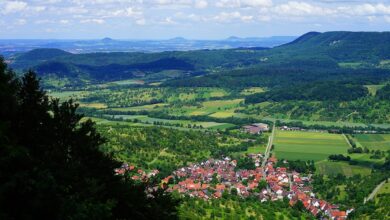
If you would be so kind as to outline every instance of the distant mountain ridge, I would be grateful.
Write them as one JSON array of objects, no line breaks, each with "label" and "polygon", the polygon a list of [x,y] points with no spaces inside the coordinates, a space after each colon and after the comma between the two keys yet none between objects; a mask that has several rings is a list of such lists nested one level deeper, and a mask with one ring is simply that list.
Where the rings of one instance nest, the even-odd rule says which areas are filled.
[{"label": "distant mountain ridge", "polygon": [[328,32],[322,33],[314,32],[310,32],[289,43],[279,46],[272,51],[276,53],[282,52],[288,56],[300,56],[304,55],[313,57],[326,56],[336,61],[345,62],[355,61],[356,62],[360,61],[365,62],[376,62],[383,60],[390,59],[390,32],[349,32],[342,31],[338,32]]},{"label": "distant mountain ridge", "polygon": [[[126,79],[142,76],[153,76],[157,74],[160,80],[168,80],[172,77],[179,77],[188,82],[192,80],[191,76],[197,76],[197,81],[200,75],[206,75],[212,72],[214,77],[218,77],[222,80],[230,76],[228,72],[236,69],[257,68],[265,70],[269,68],[287,68],[294,65],[294,73],[300,69],[304,70],[319,69],[325,70],[331,68],[336,69],[343,65],[351,65],[357,68],[380,68],[379,63],[390,59],[390,32],[310,32],[290,42],[274,48],[252,47],[239,47],[235,49],[182,51],[175,51],[156,53],[142,53],[138,52],[130,53],[101,53],[73,54],[57,49],[37,49],[15,56],[12,66],[16,69],[34,68],[41,76],[50,75],[56,75],[62,77],[84,78],[88,80],[103,81]],[[231,36],[230,40],[235,41],[241,38]],[[172,41],[188,41],[182,38],[177,38]],[[168,71],[175,71],[175,74],[165,75]]]},{"label": "distant mountain ridge", "polygon": [[238,38],[238,40],[230,40],[226,39],[216,40],[206,40],[186,39],[182,37],[176,37],[171,39],[161,40],[118,40],[107,37],[102,39],[88,40],[0,40],[0,54],[10,56],[22,52],[26,52],[35,49],[42,48],[55,48],[74,53],[116,52],[153,52],[176,51],[183,51],[209,49],[229,49],[241,47],[274,47],[291,41],[297,37],[270,37],[258,38],[254,37],[246,38]]}]

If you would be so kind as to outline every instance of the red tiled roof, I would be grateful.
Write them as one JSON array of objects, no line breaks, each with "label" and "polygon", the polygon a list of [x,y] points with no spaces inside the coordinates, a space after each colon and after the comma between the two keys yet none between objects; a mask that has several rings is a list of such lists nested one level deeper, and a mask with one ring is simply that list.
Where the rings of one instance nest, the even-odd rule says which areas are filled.
[{"label": "red tiled roof", "polygon": [[201,188],[203,189],[207,189],[209,186],[209,184],[202,184]]},{"label": "red tiled roof", "polygon": [[340,211],[334,210],[336,211],[332,211],[331,214],[333,217],[346,217],[347,215],[345,211]]},{"label": "red tiled roof", "polygon": [[217,184],[216,186],[216,190],[225,190],[225,185],[223,184]]},{"label": "red tiled roof", "polygon": [[214,193],[214,195],[217,199],[218,198],[222,197],[222,193],[218,191]]}]

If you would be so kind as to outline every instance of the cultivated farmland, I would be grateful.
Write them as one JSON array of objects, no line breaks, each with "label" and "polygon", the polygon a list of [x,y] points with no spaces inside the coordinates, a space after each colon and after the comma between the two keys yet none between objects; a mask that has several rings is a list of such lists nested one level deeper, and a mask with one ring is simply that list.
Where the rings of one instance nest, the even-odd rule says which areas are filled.
[{"label": "cultivated farmland", "polygon": [[390,150],[390,134],[357,134],[359,135],[355,135],[355,137],[360,144],[364,147],[366,147],[371,150],[380,150],[385,151]]},{"label": "cultivated farmland", "polygon": [[312,132],[290,131],[282,131],[278,130],[276,134],[275,141],[274,143],[275,147],[274,151],[277,157],[281,159],[296,160],[311,160],[318,161],[322,160],[327,159],[329,155],[334,154],[343,154],[347,152],[348,146],[346,142],[341,135],[335,134]]}]

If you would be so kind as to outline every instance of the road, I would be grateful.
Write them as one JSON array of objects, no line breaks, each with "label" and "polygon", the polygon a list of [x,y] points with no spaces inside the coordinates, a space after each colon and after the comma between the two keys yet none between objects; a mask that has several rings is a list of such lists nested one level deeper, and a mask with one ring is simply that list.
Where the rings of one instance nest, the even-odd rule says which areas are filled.
[{"label": "road", "polygon": [[349,146],[350,148],[354,148],[353,147],[349,140],[345,134],[342,134],[342,135]]},{"label": "road", "polygon": [[[368,197],[369,198],[365,198],[364,200],[364,204],[365,203],[370,200],[372,200],[384,184],[385,184],[386,180],[383,181],[378,185],[377,186]],[[390,179],[389,177],[388,182]]]},{"label": "road", "polygon": [[269,137],[268,144],[266,148],[266,149],[262,163],[262,166],[261,166],[263,170],[263,179],[265,179],[266,175],[265,170],[265,166],[267,161],[270,154],[271,148],[272,147],[275,134],[275,121],[273,124],[271,136]]},{"label": "road", "polygon": [[292,173],[288,173],[289,181],[290,192],[291,190],[292,192],[292,185],[293,187],[292,183],[293,183]]}]

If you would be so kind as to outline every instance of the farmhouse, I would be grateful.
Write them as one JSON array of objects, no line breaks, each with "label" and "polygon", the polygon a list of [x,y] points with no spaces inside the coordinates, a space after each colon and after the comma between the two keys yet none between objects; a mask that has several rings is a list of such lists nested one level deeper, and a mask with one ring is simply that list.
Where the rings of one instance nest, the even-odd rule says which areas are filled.
[{"label": "farmhouse", "polygon": [[244,126],[243,128],[245,132],[252,134],[259,134],[263,132],[269,131],[269,126],[267,124],[261,123],[254,123],[256,124],[248,125]]}]

